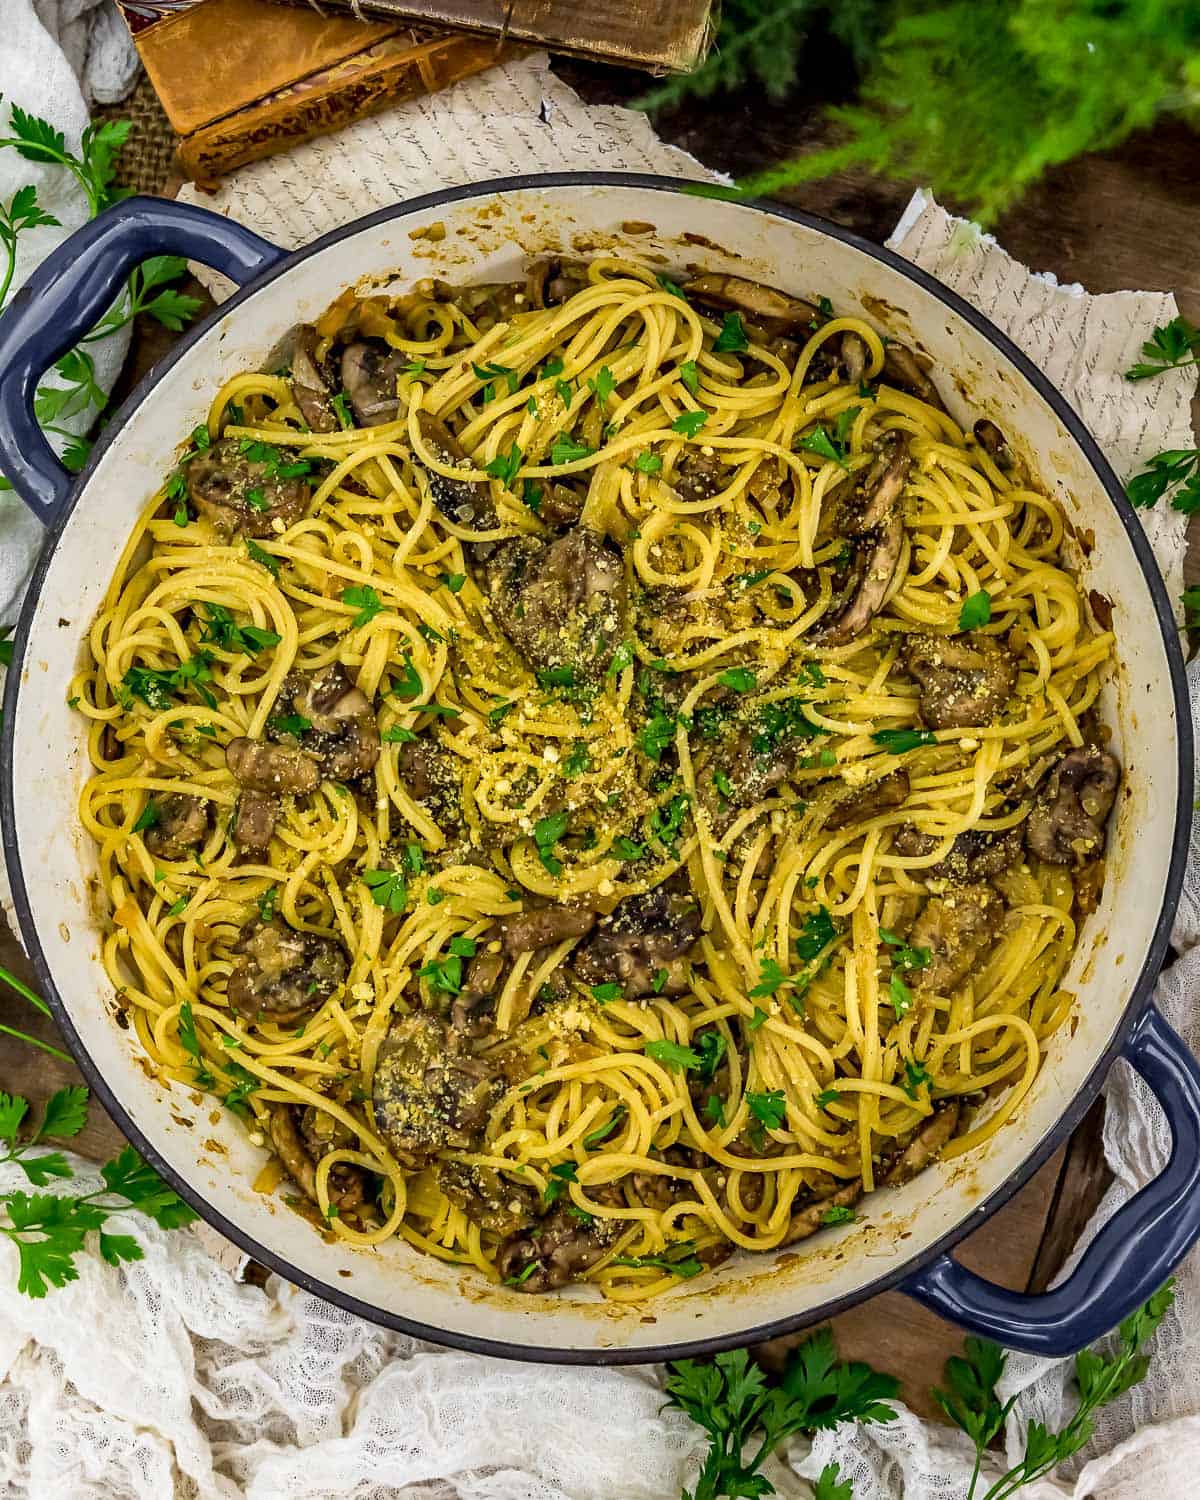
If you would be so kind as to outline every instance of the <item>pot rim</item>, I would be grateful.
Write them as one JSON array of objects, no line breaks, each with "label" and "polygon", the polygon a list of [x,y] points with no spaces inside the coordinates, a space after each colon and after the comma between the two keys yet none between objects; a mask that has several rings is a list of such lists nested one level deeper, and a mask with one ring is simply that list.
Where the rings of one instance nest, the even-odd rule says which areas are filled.
[{"label": "pot rim", "polygon": [[[514,175],[440,190],[391,205],[339,227],[280,259],[205,316],[140,380],[108,422],[48,532],[32,574],[16,630],[13,661],[7,673],[0,738],[0,834],[21,934],[44,994],[80,1070],[110,1116],[143,1157],[199,1215],[251,1257],[311,1293],[377,1325],[446,1347],[519,1361],[573,1365],[644,1364],[707,1355],[768,1340],[819,1323],[900,1284],[967,1237],[1026,1184],[1083,1119],[1139,1015],[1147,1005],[1169,944],[1171,926],[1182,887],[1191,823],[1182,795],[1177,798],[1169,867],[1158,918],[1126,1007],[1109,1043],[1070,1102],[1021,1163],[950,1230],[897,1267],[815,1307],[734,1333],[638,1347],[557,1348],[528,1345],[435,1327],[366,1302],[293,1264],[235,1224],[160,1155],[129,1115],[90,1056],[54,983],[32,914],[15,827],[14,735],[29,624],[51,559],[101,457],[126,428],[149,391],[217,322],[302,262],[331,245],[410,214],[466,199],[548,187],[613,187],[683,194],[693,184],[661,175],[598,171]],[[746,199],[737,205],[803,226],[887,266],[916,284],[984,336],[1034,388],[1078,445],[1111,502],[1130,541],[1153,607],[1167,659],[1175,718],[1176,770],[1180,789],[1191,785],[1192,724],[1182,651],[1170,599],[1149,542],[1118,479],[1079,415],[1027,355],[980,311],[928,273],[897,254],[821,216],[763,199]]]}]

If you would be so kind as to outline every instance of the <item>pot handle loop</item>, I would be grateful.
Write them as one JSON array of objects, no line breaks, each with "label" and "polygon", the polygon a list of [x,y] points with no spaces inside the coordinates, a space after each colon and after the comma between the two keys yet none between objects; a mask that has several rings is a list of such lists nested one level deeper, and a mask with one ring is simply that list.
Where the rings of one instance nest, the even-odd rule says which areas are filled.
[{"label": "pot handle loop", "polygon": [[1105,1334],[1144,1302],[1163,1283],[1200,1236],[1200,1063],[1154,1005],[1149,1005],[1122,1047],[1123,1055],[1149,1086],[1167,1116],[1172,1135],[1172,1151],[1164,1171],[1121,1208],[1092,1240],[1072,1274],[1056,1288],[1039,1295],[1026,1295],[998,1287],[944,1254],[901,1283],[901,1289],[942,1316],[1014,1350],[1055,1357],[1072,1354]]},{"label": "pot handle loop", "polygon": [[226,217],[201,208],[153,197],[132,197],[118,203],[78,230],[46,258],[16,293],[0,318],[0,472],[45,525],[51,524],[70,493],[72,477],[57,458],[35,418],[33,405],[38,383],[50,367],[102,318],[133,268],[153,254],[181,254],[212,267],[242,286],[288,253]]}]

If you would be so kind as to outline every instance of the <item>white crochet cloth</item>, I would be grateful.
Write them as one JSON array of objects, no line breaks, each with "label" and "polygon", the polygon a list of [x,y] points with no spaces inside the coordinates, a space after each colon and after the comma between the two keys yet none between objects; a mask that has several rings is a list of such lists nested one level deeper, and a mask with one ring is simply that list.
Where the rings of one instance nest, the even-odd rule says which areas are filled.
[{"label": "white crochet cloth", "polygon": [[[378,1330],[272,1278],[262,1291],[238,1282],[238,1254],[206,1227],[167,1234],[132,1214],[119,1227],[144,1244],[146,1260],[118,1270],[81,1256],[79,1282],[36,1303],[16,1293],[16,1252],[0,1239],[0,1496],[60,1500],[391,1500],[674,1500],[693,1483],[704,1440],[680,1414],[661,1411],[660,1371],[519,1366],[442,1350]],[[1173,298],[1136,292],[1096,298],[1040,280],[919,194],[897,230],[896,247],[989,310],[1068,392],[1126,478],[1150,452],[1192,444],[1187,412],[1194,381],[1184,373],[1129,387],[1119,375],[1153,325],[1175,315]],[[1101,1418],[1091,1458],[1074,1477],[1026,1491],[1030,1499],[1193,1500],[1200,1461],[1200,1263],[1194,1255],[1179,1275],[1178,1300],[1158,1336],[1150,1379]],[[406,181],[389,186],[416,192],[428,185],[414,144],[427,129],[478,114],[484,100],[510,99],[526,165],[532,140],[544,169],[581,165],[571,144],[585,126],[609,165],[698,172],[618,111],[586,111],[536,58],[382,117],[387,129],[407,141]],[[970,1468],[965,1439],[904,1412],[889,1427],[843,1428],[771,1465],[771,1477],[780,1495],[808,1496],[805,1480],[835,1457],[859,1500],[962,1500]],[[1119,1063],[1108,1085],[1107,1154],[1117,1179],[1097,1218],[1106,1218],[1161,1167],[1167,1154],[1166,1130],[1144,1088]],[[1200,862],[1193,860],[1173,941],[1183,956],[1161,982],[1159,999],[1172,1023],[1200,1049],[1200,1024],[1189,998],[1200,983]],[[1035,1415],[1055,1426],[1070,1412],[1069,1365],[1012,1358],[1009,1390],[1024,1390],[1008,1438],[1015,1458],[1022,1422]],[[514,171],[513,134],[493,117],[489,130],[466,133],[487,158],[436,163],[447,182]],[[308,215],[321,188],[294,154],[287,163],[255,165],[252,192],[281,214],[282,178],[305,179]],[[1177,591],[1182,545],[1180,518],[1164,512],[1151,536],[1173,592]],[[329,195],[313,234],[364,210],[354,195]],[[0,513],[0,555],[12,547],[12,521]],[[12,1167],[0,1169],[0,1191],[25,1184]],[[0,88],[10,93],[10,55],[0,50]],[[1194,708],[1200,697],[1200,670],[1192,678]],[[79,1163],[87,1187],[96,1176]]]}]

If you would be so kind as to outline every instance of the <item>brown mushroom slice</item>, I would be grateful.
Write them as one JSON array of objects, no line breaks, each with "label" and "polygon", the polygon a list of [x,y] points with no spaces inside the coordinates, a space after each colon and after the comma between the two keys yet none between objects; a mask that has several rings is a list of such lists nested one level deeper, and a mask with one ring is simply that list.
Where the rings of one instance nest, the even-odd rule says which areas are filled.
[{"label": "brown mushroom slice", "polygon": [[499,987],[507,965],[503,951],[489,952],[495,939],[484,933],[467,968],[460,993],[456,996],[451,1011],[451,1024],[454,1030],[476,1038],[487,1034],[491,1028],[492,1017],[485,1009]]},{"label": "brown mushroom slice", "polygon": [[505,952],[512,956],[554,945],[566,940],[585,937],[596,925],[597,917],[595,912],[581,908],[562,905],[549,905],[544,907],[501,919],[499,929]]},{"label": "brown mushroom slice", "polygon": [[306,739],[306,750],[318,759],[326,776],[339,781],[352,780],[372,770],[379,758],[381,741],[377,720],[369,700],[350,678],[342,665],[336,662],[312,674],[293,674],[285,684],[296,712],[311,723],[313,729]]},{"label": "brown mushroom slice", "polygon": [[330,399],[329,385],[318,363],[316,355],[318,336],[312,325],[300,325],[297,329],[291,360],[290,381],[294,398],[302,417],[312,431],[326,433],[338,430],[339,424]]},{"label": "brown mushroom slice", "polygon": [[856,481],[854,492],[845,509],[852,522],[847,528],[856,534],[870,532],[886,519],[901,497],[912,464],[906,436],[898,430],[889,430],[878,442],[873,460]]},{"label": "brown mushroom slice", "polygon": [[546,259],[532,263],[526,276],[525,291],[530,309],[537,310],[560,305],[591,284],[586,261],[565,259]]},{"label": "brown mushroom slice", "polygon": [[544,525],[553,530],[561,530],[578,523],[585,505],[586,496],[563,482],[557,481],[542,489],[541,501],[536,513],[538,518]]},{"label": "brown mushroom slice", "polygon": [[1036,803],[1026,822],[1026,843],[1033,854],[1050,863],[1081,869],[1104,852],[1107,823],[1120,783],[1121,769],[1116,757],[1094,745],[1067,751],[1038,792]]},{"label": "brown mushroom slice", "polygon": [[734,477],[732,471],[728,471],[716,455],[708,455],[693,449],[685,449],[675,466],[670,485],[685,501],[696,502],[710,499],[724,490]]},{"label": "brown mushroom slice", "polygon": [[907,637],[903,650],[904,666],[920,687],[920,714],[923,722],[934,730],[986,726],[1005,705],[1016,681],[1016,667],[1008,648],[992,637],[973,632],[953,637],[914,635]]},{"label": "brown mushroom slice", "polygon": [[244,929],[231,951],[238,960],[228,978],[227,996],[230,1006],[247,1019],[262,1019],[283,1022],[296,1020],[322,1004],[345,980],[349,967],[344,948],[333,940],[314,933],[296,931],[277,916],[267,923],[256,923]]},{"label": "brown mushroom slice", "polygon": [[846,600],[836,615],[829,621],[822,620],[807,638],[813,643],[827,647],[837,647],[851,642],[864,631],[885,603],[903,548],[904,527],[901,516],[894,512],[877,530],[869,544],[856,548]]},{"label": "brown mushroom slice", "polygon": [[559,1289],[596,1263],[610,1247],[617,1228],[615,1221],[598,1219],[587,1225],[561,1207],[540,1221],[534,1228],[511,1236],[502,1243],[497,1254],[497,1267],[505,1284],[520,1292],[536,1293]]},{"label": "brown mushroom slice", "polygon": [[273,463],[249,457],[236,439],[222,439],[190,460],[186,466],[188,495],[198,512],[210,520],[218,532],[227,537],[238,534],[252,538],[268,538],[293,525],[306,513],[312,491],[302,476],[280,478]]},{"label": "brown mushroom slice", "polygon": [[157,819],[145,832],[144,841],[147,851],[156,857],[171,860],[180,859],[203,843],[209,828],[208,806],[202,799],[182,793],[171,793],[156,803]]},{"label": "brown mushroom slice", "polygon": [[267,794],[246,789],[240,797],[232,830],[233,843],[242,851],[261,853],[269,847],[280,809],[277,798]]},{"label": "brown mushroom slice", "polygon": [[[631,1174],[628,1179],[634,1197],[644,1206],[664,1211],[681,1198],[694,1196],[694,1188],[690,1179],[675,1176],[668,1172],[639,1171]],[[689,1171],[698,1171],[713,1164],[701,1151],[678,1144],[666,1148],[656,1158],[665,1167],[674,1167]]]},{"label": "brown mushroom slice", "polygon": [[893,340],[884,345],[884,361],[880,377],[883,381],[943,411],[945,406],[936,388],[914,352],[906,346]]},{"label": "brown mushroom slice", "polygon": [[535,671],[569,668],[577,683],[602,679],[615,648],[624,636],[628,590],[622,555],[590,528],[579,526],[547,544],[534,537],[518,537],[504,543],[487,566],[486,582],[490,603],[498,624]]},{"label": "brown mushroom slice", "polygon": [[398,380],[408,361],[406,356],[385,344],[372,340],[361,340],[350,344],[343,350],[340,366],[341,383],[349,399],[357,425],[361,427],[372,427],[397,420],[401,404],[398,392]]},{"label": "brown mushroom slice", "polygon": [[503,1088],[488,1062],[460,1049],[458,1040],[443,1021],[425,1011],[397,1016],[380,1047],[373,1083],[372,1106],[376,1125],[394,1151],[409,1163],[425,1162],[443,1148],[468,1149],[478,1138]]},{"label": "brown mushroom slice", "polygon": [[868,346],[860,335],[848,329],[842,336],[839,345],[840,360],[847,382],[857,385],[862,383],[869,357]]},{"label": "brown mushroom slice", "polygon": [[779,1243],[779,1247],[790,1245],[809,1237],[825,1225],[825,1216],[830,1210],[852,1208],[864,1194],[861,1180],[855,1180],[828,1197],[823,1198],[794,1213],[784,1237]]},{"label": "brown mushroom slice", "polygon": [[[336,1124],[331,1117],[308,1106],[302,1111],[301,1126],[297,1127],[294,1108],[278,1103],[272,1107],[269,1123],[271,1141],[292,1180],[308,1198],[317,1203],[316,1168],[321,1156],[340,1145],[349,1143],[349,1132],[346,1140],[331,1140],[323,1146],[305,1126],[306,1117],[321,1114],[324,1119]],[[328,1200],[340,1215],[349,1215],[361,1207],[366,1194],[363,1173],[352,1164],[338,1163],[330,1171],[327,1183]]]},{"label": "brown mushroom slice", "polygon": [[782,335],[806,328],[820,317],[816,306],[771,287],[734,275],[722,273],[706,273],[689,279],[682,288],[687,298],[720,309],[735,310],[744,314],[770,335]]},{"label": "brown mushroom slice", "polygon": [[954,1135],[958,1124],[961,1108],[959,1100],[949,1100],[935,1108],[935,1112],[917,1131],[914,1137],[891,1165],[882,1179],[882,1185],[898,1186],[912,1179],[935,1159]]},{"label": "brown mushroom slice", "polygon": [[930,896],[918,916],[907,939],[913,948],[930,950],[930,961],[927,966],[910,972],[913,989],[946,995],[973,969],[998,936],[1004,913],[1003,902],[990,885],[978,883],[957,887],[943,896]]},{"label": "brown mushroom slice", "polygon": [[[466,529],[487,531],[498,527],[499,521],[488,484],[481,481],[449,478],[429,469],[428,474],[431,495],[440,512],[449,520]],[[422,438],[438,461],[450,468],[473,468],[474,464],[461,445],[442,421],[423,409],[417,416],[417,422]]]},{"label": "brown mushroom slice", "polygon": [[252,791],[275,795],[291,793],[300,794],[315,790],[321,779],[318,763],[311,755],[292,747],[273,744],[240,736],[230,741],[226,747],[226,765],[242,787]]},{"label": "brown mushroom slice", "polygon": [[910,795],[910,781],[907,771],[900,768],[837,802],[826,817],[824,826],[826,830],[835,831],[854,824],[862,823],[903,805]]},{"label": "brown mushroom slice", "polygon": [[590,940],[574,954],[573,969],[585,985],[618,982],[628,999],[654,993],[681,994],[690,986],[686,956],[701,935],[702,921],[699,905],[684,881],[674,876],[645,894],[626,897],[608,916],[601,917]]},{"label": "brown mushroom slice", "polygon": [[1022,475],[1022,467],[1001,429],[989,419],[980,419],[974,424],[973,434],[979,445],[987,452],[1001,472],[1016,478]]},{"label": "brown mushroom slice", "polygon": [[489,1232],[502,1236],[510,1236],[533,1224],[537,1218],[538,1196],[528,1187],[514,1183],[492,1167],[452,1160],[437,1162],[434,1170],[439,1188],[470,1220]]}]

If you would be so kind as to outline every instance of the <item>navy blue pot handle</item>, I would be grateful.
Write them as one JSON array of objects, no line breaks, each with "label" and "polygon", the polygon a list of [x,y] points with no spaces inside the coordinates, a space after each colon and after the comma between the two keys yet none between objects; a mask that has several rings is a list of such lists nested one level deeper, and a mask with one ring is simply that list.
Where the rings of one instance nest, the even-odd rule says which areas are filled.
[{"label": "navy blue pot handle", "polygon": [[72,479],[54,454],[34,417],[33,402],[38,383],[53,364],[103,317],[132,269],[153,254],[179,254],[213,267],[241,285],[263,272],[287,253],[226,217],[200,208],[152,197],[133,197],[120,202],[70,236],[33,273],[0,316],[0,472],[44,523],[50,524],[69,494]]},{"label": "navy blue pot handle", "polygon": [[1149,1297],[1165,1280],[1200,1237],[1200,1064],[1153,1004],[1140,1016],[1121,1052],[1149,1086],[1168,1117],[1173,1139],[1171,1155],[1162,1174],[1136,1194],[1099,1232],[1066,1282],[1043,1294],[1030,1296],[997,1287],[944,1254],[903,1282],[901,1289],[939,1314],[1006,1347],[1053,1357],[1073,1353],[1106,1333]]}]

